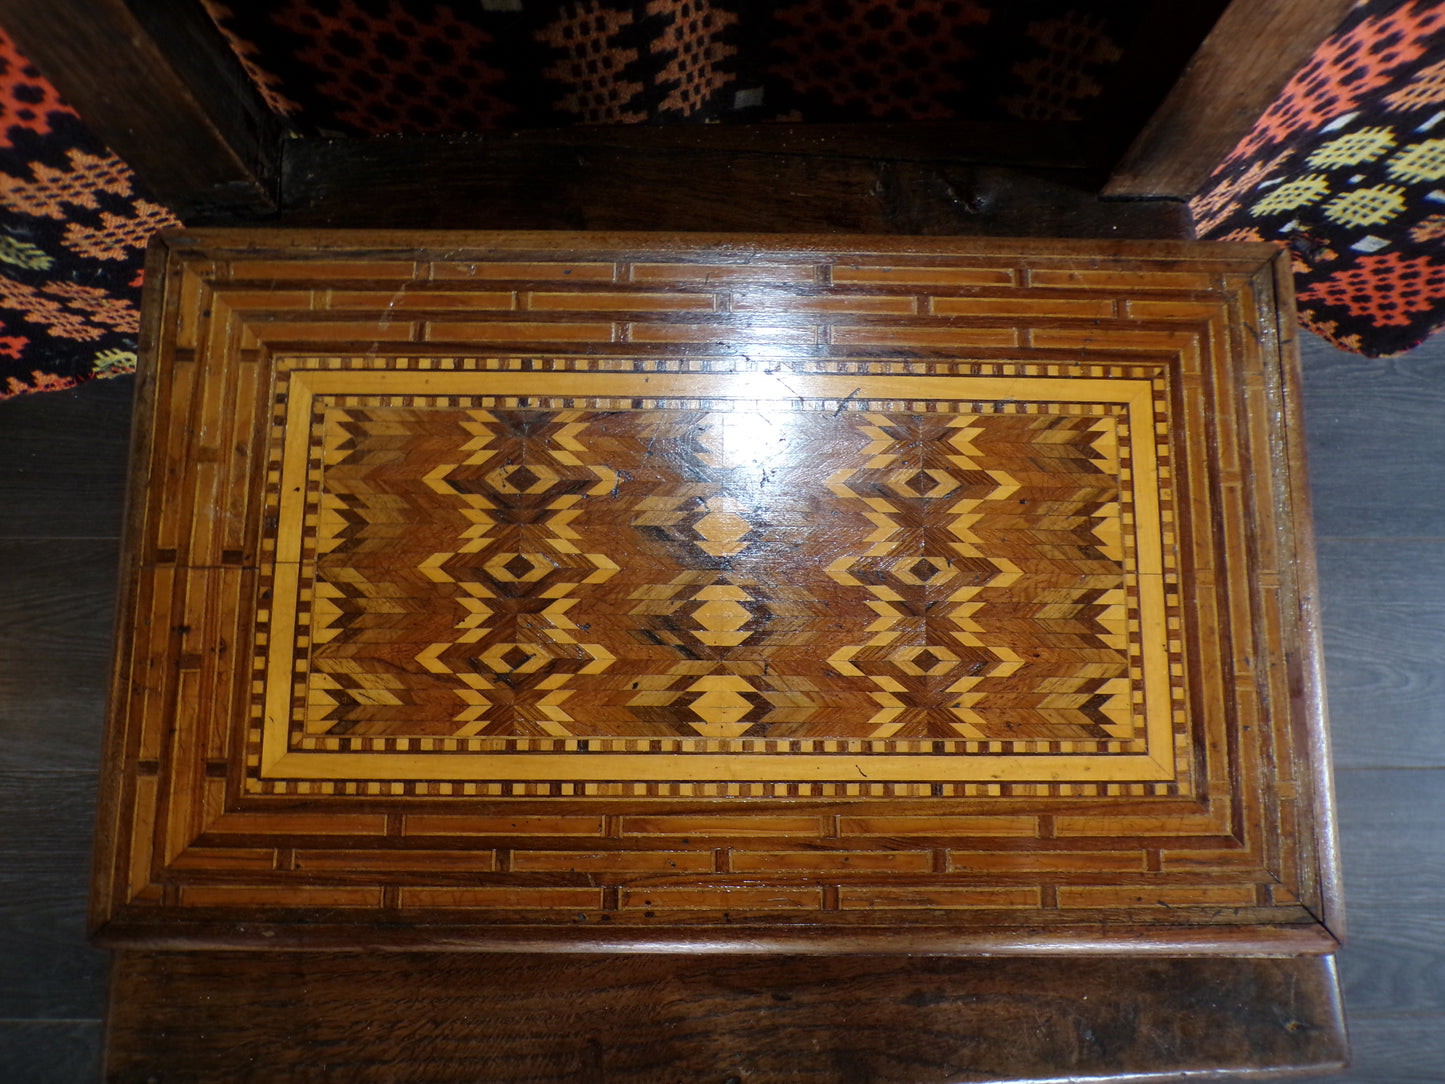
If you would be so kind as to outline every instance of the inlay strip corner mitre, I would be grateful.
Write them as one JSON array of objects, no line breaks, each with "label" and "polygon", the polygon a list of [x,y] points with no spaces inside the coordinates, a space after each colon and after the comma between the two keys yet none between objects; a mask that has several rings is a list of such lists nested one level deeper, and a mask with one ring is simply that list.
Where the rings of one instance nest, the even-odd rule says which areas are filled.
[{"label": "inlay strip corner mitre", "polygon": [[107,938],[234,942],[239,921],[301,937],[513,945],[871,947],[1329,948],[1333,872],[1310,581],[1290,354],[1275,303],[1277,263],[1261,246],[897,241],[529,234],[431,235],[202,231],[165,238],[153,256],[128,558],[135,574],[122,619],[94,917]]}]

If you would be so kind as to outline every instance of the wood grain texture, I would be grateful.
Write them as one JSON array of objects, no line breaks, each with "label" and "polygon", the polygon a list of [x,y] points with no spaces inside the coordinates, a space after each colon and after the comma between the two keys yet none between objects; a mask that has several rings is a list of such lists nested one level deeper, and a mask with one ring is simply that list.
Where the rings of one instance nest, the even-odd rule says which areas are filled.
[{"label": "wood grain texture", "polygon": [[1445,767],[1445,674],[1438,662],[1445,657],[1445,541],[1326,539],[1320,545],[1321,592],[1325,615],[1325,651],[1332,715],[1336,721],[1334,755],[1338,768]]},{"label": "wood grain texture", "polygon": [[89,855],[93,819],[90,814],[95,800],[95,772],[35,771],[8,771],[0,776],[0,804],[6,825],[13,829],[0,839],[0,854],[69,857]]},{"label": "wood grain texture", "polygon": [[[1321,1084],[1394,1084],[1398,1081],[1435,1082],[1445,1024],[1438,1015],[1445,969],[1437,949],[1445,940],[1438,881],[1441,813],[1434,799],[1445,787],[1431,772],[1382,771],[1365,773],[1341,772],[1340,804],[1353,924],[1352,940],[1340,959],[1354,1042],[1354,1067],[1344,1074],[1318,1078]],[[1441,357],[1439,341],[1409,357],[1382,363],[1340,355],[1323,346],[1309,356],[1310,424],[1339,411],[1353,420],[1362,438],[1379,429],[1394,435],[1361,453],[1381,464],[1367,488],[1335,483],[1336,471],[1358,472],[1366,466],[1344,452],[1311,462],[1313,483],[1328,492],[1315,506],[1322,519],[1356,514],[1361,500],[1405,516],[1432,509],[1418,498],[1434,482],[1418,459],[1419,438],[1433,432],[1431,359]],[[82,522],[87,506],[70,504],[70,493],[79,487],[89,501],[119,508],[118,488],[107,492],[85,474],[87,441],[124,448],[106,433],[128,423],[126,405],[111,399],[130,380],[95,383],[74,391],[15,400],[0,407],[33,410],[25,429],[30,449],[54,448],[66,483],[19,490],[7,505],[7,521]],[[98,1036],[96,1023],[28,1023],[4,1027],[0,1050],[26,1072],[1,1074],[5,1079],[46,1080],[32,1065],[48,1065],[52,1050],[71,1048],[54,1035]],[[1429,681],[1435,662],[1415,659],[1401,644],[1401,675],[1377,687],[1370,712],[1337,716],[1336,742],[1350,747],[1379,720],[1392,718],[1392,697]],[[1380,551],[1324,543],[1325,580],[1370,579]],[[83,847],[91,826],[80,806],[60,818],[44,845],[72,851]],[[45,817],[49,795],[72,793],[60,781],[27,788],[36,816]],[[95,981],[67,968],[55,977],[71,989],[61,996],[72,1005],[86,1004],[72,984]],[[1436,728],[1432,704],[1413,700],[1401,720],[1418,715],[1423,731]],[[76,951],[79,935],[74,924],[47,944],[61,954]],[[1416,596],[1428,600],[1436,578],[1428,562],[1416,570]],[[1349,657],[1352,621],[1334,624],[1338,654]],[[0,697],[0,729],[24,706]],[[1402,372],[1414,375],[1405,386],[1371,378],[1384,372]],[[5,947],[6,975],[17,974],[8,959],[26,944],[12,939]],[[1400,560],[1389,575],[1410,576],[1412,560]],[[68,1069],[51,1079],[69,1081],[94,1078]],[[1377,743],[1382,750],[1402,732],[1394,728]],[[1390,512],[1371,522],[1388,533]],[[1419,619],[1401,611],[1398,619],[1415,627]],[[24,1002],[18,1010],[29,1017],[37,1011]],[[1356,808],[1371,810],[1363,821],[1353,816]],[[1407,900],[1403,909],[1394,906],[1397,891]],[[0,439],[15,432],[0,426]],[[1403,582],[1398,598],[1410,598]],[[1398,428],[1402,412],[1411,422]],[[49,466],[38,454],[30,462]]]},{"label": "wood grain texture", "polygon": [[217,233],[174,237],[150,309],[154,348],[142,406],[156,418],[138,463],[129,597],[101,848],[110,856],[95,907],[110,939],[235,941],[238,922],[293,923],[296,937],[466,941],[470,923],[487,944],[781,949],[1080,948],[1112,935],[1121,948],[1236,949],[1277,938],[1306,952],[1333,948],[1327,804],[1315,786],[1317,705],[1291,688],[1288,666],[1315,653],[1300,585],[1310,561],[1291,507],[1288,333],[1277,324],[1272,250],[1201,245],[980,244],[715,237],[663,243],[654,235]]},{"label": "wood grain texture", "polygon": [[1379,361],[1353,357],[1306,335],[1303,347],[1312,490],[1321,539],[1320,568],[1336,757],[1343,863],[1352,921],[1350,948],[1340,955],[1340,970],[1350,1014],[1353,1065],[1345,1075],[1326,1079],[1344,1084],[1437,1080],[1442,1059],[1445,927],[1438,862],[1444,779],[1439,767],[1441,719],[1440,698],[1432,693],[1440,670],[1439,557],[1445,525],[1439,502],[1419,495],[1438,492],[1440,378],[1445,375],[1445,354],[1438,339],[1404,357]]},{"label": "wood grain texture", "polygon": [[85,941],[85,912],[108,649],[114,604],[115,565],[132,380],[122,379],[44,396],[31,396],[0,404],[0,492],[6,508],[0,542],[0,625],[10,631],[0,659],[0,941],[5,980],[0,985],[0,1079],[56,1084],[98,1079],[108,959]]},{"label": "wood grain texture", "polygon": [[33,771],[0,773],[0,822],[6,829],[0,844],[0,957],[6,961],[6,980],[0,984],[0,1018],[38,1017],[42,1018],[99,1017],[104,1001],[106,955],[84,944],[90,832],[95,790],[94,773]]},{"label": "wood grain texture", "polygon": [[[1442,816],[1433,797],[1445,792],[1439,770],[1362,772],[1358,786],[1350,782],[1355,772],[1341,772],[1341,801],[1352,912],[1352,939],[1340,958],[1354,1042],[1354,1067],[1345,1074],[1305,1078],[1318,1084],[1437,1084],[1445,1024],[1439,1014],[1445,922],[1438,879]],[[1418,424],[1432,416],[1432,359],[1445,358],[1445,340],[1437,339],[1409,357],[1381,363],[1340,354],[1320,343],[1305,378],[1325,375],[1311,387],[1309,423],[1338,410],[1354,420],[1362,440],[1377,430],[1395,436],[1365,445],[1359,458],[1342,453],[1312,462],[1312,481],[1325,492],[1315,509],[1322,519],[1347,521],[1366,502],[1381,513],[1371,524],[1387,537],[1393,531],[1390,508],[1403,517],[1431,511],[1434,503],[1420,498],[1437,479],[1415,457],[1419,438],[1434,429]],[[120,507],[118,483],[108,492],[84,475],[88,440],[103,449],[117,445],[108,434],[115,425],[128,425],[127,406],[111,399],[130,380],[97,382],[73,391],[14,400],[0,407],[33,410],[26,428],[28,448],[55,447],[66,484],[16,489],[6,505],[6,521],[82,523],[86,507],[71,503],[70,490],[82,488],[88,502]],[[54,1051],[71,1049],[69,1035],[98,1037],[99,1025],[94,1022],[0,1024],[1,1065],[20,1065],[24,1072],[0,1072],[0,1080],[41,1081]],[[1337,719],[1336,740],[1348,745],[1380,719],[1392,717],[1391,693],[1381,686],[1372,712]],[[1326,542],[1327,575],[1368,578],[1376,557]],[[61,817],[46,845],[72,851],[83,847],[91,829],[88,817],[78,809]],[[1395,688],[1417,688],[1428,681],[1436,663],[1411,660]],[[1365,489],[1336,483],[1336,470],[1357,474],[1368,467],[1360,459],[1373,459],[1378,468]],[[80,936],[73,925],[53,944],[59,952],[75,952]],[[92,1069],[65,1069],[49,1079],[67,1082],[95,1079]],[[0,731],[24,707],[0,696]],[[1371,809],[1368,835],[1352,830],[1355,806]],[[1433,573],[1426,568],[1416,580],[1419,598],[1431,598]],[[1402,371],[1415,374],[1405,387],[1370,377]],[[27,791],[34,796],[69,793],[59,781]],[[1349,655],[1349,622],[1336,626],[1341,653]],[[1431,705],[1420,703],[1421,728],[1435,727]],[[3,957],[6,977],[18,973],[10,962],[14,940],[7,942]],[[909,1023],[899,1031],[904,1045],[919,1032]],[[1403,911],[1393,905],[1396,890],[1409,902]],[[809,1042],[805,1031],[793,1035],[794,1045]],[[1357,887],[1370,895],[1354,908]],[[845,1066],[836,1068],[834,1079],[847,1080]],[[0,471],[0,484],[11,485],[14,477]],[[70,973],[69,983],[93,981]],[[22,1004],[19,1011],[33,1017],[36,1011]],[[1400,576],[1408,575],[1409,562],[1400,563]],[[44,816],[45,799],[33,807]],[[74,988],[65,998],[78,1005]],[[1410,425],[1396,426],[1403,412]],[[0,424],[0,441],[11,432]]]},{"label": "wood grain texture", "polygon": [[92,382],[76,389],[17,397],[0,403],[0,501],[6,510],[0,521],[0,538],[117,538],[121,523],[130,429],[130,409],[135,381],[132,376]]},{"label": "wood grain texture", "polygon": [[1437,1084],[1441,1077],[1440,1068],[1445,1062],[1445,1013],[1427,1012],[1382,1015],[1352,1012],[1350,1018],[1351,1064],[1345,1072],[1326,1076],[1309,1076],[1298,1080],[1296,1084]]},{"label": "wood grain texture", "polygon": [[1193,235],[1186,207],[1173,201],[1101,201],[1094,193],[1093,172],[1074,170],[1018,170],[948,161],[948,153],[925,141],[916,156],[932,161],[754,150],[520,142],[409,139],[405,140],[289,140],[284,145],[280,223],[311,227],[725,231],[929,234],[979,236],[1186,238]]},{"label": "wood grain texture", "polygon": [[1187,199],[1196,193],[1211,171],[1250,129],[1295,72],[1343,18],[1352,0],[1237,0],[1226,9],[1167,96],[1115,168],[1103,190],[1106,195],[1124,197],[1168,197]]},{"label": "wood grain texture", "polygon": [[36,1021],[0,1019],[0,1079],[26,1084],[89,1084],[100,1079],[102,1064],[102,1026],[99,1019],[89,1021],[73,1020]]},{"label": "wood grain texture", "polygon": [[279,125],[200,6],[159,2],[125,3],[120,0],[72,0],[62,3],[7,0],[0,4],[0,19],[26,55],[54,84],[99,139],[123,158],[154,195],[184,218],[221,212],[258,214],[273,210]]},{"label": "wood grain texture", "polygon": [[1006,166],[1058,171],[1102,169],[1107,163],[1100,158],[1100,146],[1080,123],[1062,121],[956,122],[867,122],[851,124],[791,123],[692,125],[578,125],[570,127],[490,133],[473,137],[472,142],[494,147],[614,147],[627,151],[707,151],[805,157],[868,159],[877,162],[901,161]]},{"label": "wood grain texture", "polygon": [[89,862],[74,856],[61,863],[36,857],[5,856],[6,869],[0,875],[0,888],[6,895],[0,906],[0,953],[15,970],[9,973],[0,1000],[0,1018],[100,1019],[104,1001],[108,963],[106,954],[85,943],[85,883]]},{"label": "wood grain texture", "polygon": [[1352,1005],[1365,1012],[1445,1012],[1445,954],[1441,950],[1441,919],[1439,901],[1445,891],[1445,871],[1438,862],[1421,863],[1419,855],[1430,852],[1441,816],[1445,816],[1445,794],[1439,769],[1410,770],[1354,770],[1338,773],[1341,807],[1349,813],[1342,824],[1343,859],[1353,916],[1359,920],[1353,933],[1363,942],[1359,954],[1342,953],[1342,968]]},{"label": "wood grain texture", "polygon": [[1312,335],[1302,336],[1305,403],[1317,535],[1322,538],[1445,538],[1445,501],[1440,500],[1439,464],[1445,460],[1445,428],[1438,423],[1445,408],[1445,357],[1438,348],[1428,348],[1394,359],[1369,359],[1336,351]]},{"label": "wood grain texture", "polygon": [[118,957],[111,1017],[107,1079],[115,1084],[155,1078],[165,1082],[329,1079],[407,1081],[735,1081],[739,1084],[891,1084],[998,1080],[1004,1067],[1021,1079],[1208,1070],[1252,1066],[1325,1067],[1341,1057],[1338,1013],[1329,996],[1328,962],[1314,959],[1236,961],[980,960],[595,958],[306,954],[125,953]]},{"label": "wood grain texture", "polygon": [[[1441,977],[1445,967],[1439,947],[1445,937],[1445,921],[1430,903],[1394,908],[1377,900],[1363,900],[1356,909],[1353,888],[1357,878],[1347,878],[1347,890],[1351,895],[1353,925],[1347,951],[1340,953],[1340,972],[1351,1014],[1365,1013],[1388,1014],[1445,1011],[1445,983]],[[1350,858],[1352,869],[1369,869],[1368,854]]]},{"label": "wood grain texture", "polygon": [[0,541],[0,627],[24,631],[11,637],[0,657],[0,712],[5,736],[0,745],[0,770],[71,769],[93,774],[99,766],[104,714],[102,706],[109,675],[115,602],[115,569],[118,541],[102,539],[61,539],[49,540]]}]

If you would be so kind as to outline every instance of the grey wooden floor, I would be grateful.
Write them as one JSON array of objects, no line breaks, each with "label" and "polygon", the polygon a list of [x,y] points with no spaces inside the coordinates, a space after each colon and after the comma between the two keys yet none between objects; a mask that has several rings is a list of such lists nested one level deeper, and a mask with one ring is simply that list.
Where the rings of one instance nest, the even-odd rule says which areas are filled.
[{"label": "grey wooden floor", "polygon": [[[1351,941],[1340,959],[1355,1051],[1355,1069],[1331,1080],[1397,1084],[1445,1081],[1445,341],[1445,337],[1401,359],[1377,362],[1337,353],[1309,336],[1305,344],[1307,405]],[[102,721],[131,386],[122,379],[0,404],[0,1083],[41,1084],[98,1080],[107,959],[84,944],[84,916],[91,817]]]}]

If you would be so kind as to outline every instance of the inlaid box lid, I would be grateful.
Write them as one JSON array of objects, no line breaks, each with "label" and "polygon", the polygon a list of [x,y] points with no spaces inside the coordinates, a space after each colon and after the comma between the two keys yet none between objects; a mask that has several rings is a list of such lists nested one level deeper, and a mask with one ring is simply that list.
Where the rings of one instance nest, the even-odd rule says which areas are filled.
[{"label": "inlaid box lid", "polygon": [[1330,951],[1338,925],[1311,557],[1285,268],[1265,246],[713,236],[196,231],[163,237],[150,261],[127,557],[95,897],[97,929],[112,941],[839,950]]}]

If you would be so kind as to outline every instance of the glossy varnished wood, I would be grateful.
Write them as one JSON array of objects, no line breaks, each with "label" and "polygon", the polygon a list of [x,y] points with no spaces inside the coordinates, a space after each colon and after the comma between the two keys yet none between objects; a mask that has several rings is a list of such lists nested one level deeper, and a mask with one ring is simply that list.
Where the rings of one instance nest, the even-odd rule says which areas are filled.
[{"label": "glossy varnished wood", "polygon": [[[280,940],[655,948],[1231,951],[1264,946],[1328,952],[1338,931],[1312,608],[1288,347],[1281,344],[1270,250],[1216,246],[920,243],[629,236],[221,234],[180,236],[157,249],[130,540],[135,582],[124,617],[95,914],[112,941],[238,943],[261,923]],[[759,418],[793,435],[781,451],[754,452]],[[1085,599],[1059,594],[1079,577],[1108,579]]]},{"label": "glossy varnished wood", "polygon": [[[248,1080],[645,1082],[694,1080],[751,1084],[952,1084],[964,1081],[1112,1078],[1124,1068],[1143,1077],[1258,1067],[1326,1070],[1342,1062],[1341,1019],[1327,960],[1043,960],[1013,961],[883,958],[678,960],[629,957],[494,957],[415,955],[125,953],[116,974],[107,1078],[110,1082]],[[555,995],[562,986],[573,993],[564,1005]]]}]

